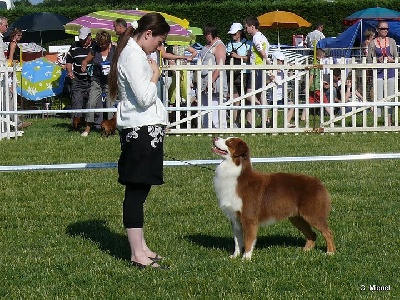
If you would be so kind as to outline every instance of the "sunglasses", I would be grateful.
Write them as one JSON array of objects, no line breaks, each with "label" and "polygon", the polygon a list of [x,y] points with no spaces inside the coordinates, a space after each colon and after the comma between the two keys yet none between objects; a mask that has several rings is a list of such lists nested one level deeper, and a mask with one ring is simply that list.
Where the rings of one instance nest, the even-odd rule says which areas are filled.
[{"label": "sunglasses", "polygon": [[378,28],[378,30],[389,30],[389,28]]}]

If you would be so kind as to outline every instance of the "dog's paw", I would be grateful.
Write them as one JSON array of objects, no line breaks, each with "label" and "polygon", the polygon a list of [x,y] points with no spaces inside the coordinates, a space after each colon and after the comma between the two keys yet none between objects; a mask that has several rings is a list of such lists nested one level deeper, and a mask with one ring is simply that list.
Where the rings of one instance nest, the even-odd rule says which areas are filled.
[{"label": "dog's paw", "polygon": [[246,252],[248,253],[244,253],[242,259],[242,260],[246,260],[250,261],[252,256],[252,253],[250,252]]},{"label": "dog's paw", "polygon": [[236,258],[241,254],[239,253],[235,253],[237,252],[234,253],[228,257],[232,258],[230,259],[234,259]]}]

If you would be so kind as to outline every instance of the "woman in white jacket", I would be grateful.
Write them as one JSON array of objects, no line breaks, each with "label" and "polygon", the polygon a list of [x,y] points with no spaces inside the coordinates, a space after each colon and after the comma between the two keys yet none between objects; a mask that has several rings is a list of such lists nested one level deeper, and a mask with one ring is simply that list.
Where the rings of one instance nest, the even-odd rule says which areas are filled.
[{"label": "woman in white jacket", "polygon": [[138,21],[137,28],[129,27],[119,41],[112,64],[109,79],[110,99],[115,99],[118,93],[119,102],[117,110],[117,126],[120,132],[121,154],[118,162],[119,182],[125,186],[125,196],[123,206],[123,222],[126,229],[131,251],[131,264],[139,268],[152,267],[160,267],[161,257],[150,249],[147,245],[144,236],[144,217],[143,206],[152,185],[163,185],[163,142],[167,120],[167,113],[162,101],[158,98],[156,85],[160,76],[160,71],[156,62],[149,57],[150,53],[154,52],[165,40],[170,28],[163,16],[157,13],[150,13],[145,15]]}]

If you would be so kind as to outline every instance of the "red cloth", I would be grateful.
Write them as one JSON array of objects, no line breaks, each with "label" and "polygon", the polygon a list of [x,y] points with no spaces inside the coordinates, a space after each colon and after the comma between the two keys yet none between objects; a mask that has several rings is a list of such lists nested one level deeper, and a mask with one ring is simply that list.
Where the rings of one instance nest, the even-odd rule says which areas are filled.
[{"label": "red cloth", "polygon": [[[320,103],[321,95],[320,96],[320,91],[310,91],[309,94],[309,103]],[[329,103],[329,102],[324,92],[323,94],[323,103]]]}]

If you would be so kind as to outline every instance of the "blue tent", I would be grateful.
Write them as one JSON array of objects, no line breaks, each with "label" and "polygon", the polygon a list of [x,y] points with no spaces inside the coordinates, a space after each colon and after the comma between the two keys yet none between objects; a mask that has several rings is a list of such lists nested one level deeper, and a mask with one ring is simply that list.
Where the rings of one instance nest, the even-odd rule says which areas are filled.
[{"label": "blue tent", "polygon": [[[349,48],[360,47],[364,40],[363,32],[368,28],[374,28],[375,30],[378,20],[359,20],[345,31],[334,38],[332,37],[323,39],[318,42],[317,48],[327,49],[332,48],[338,48],[345,49],[344,51],[340,51],[340,56],[345,57],[350,57],[354,55],[354,49],[347,49]],[[389,29],[388,36],[396,40],[396,44],[400,44],[400,21],[392,20],[384,20],[389,24]]]}]

